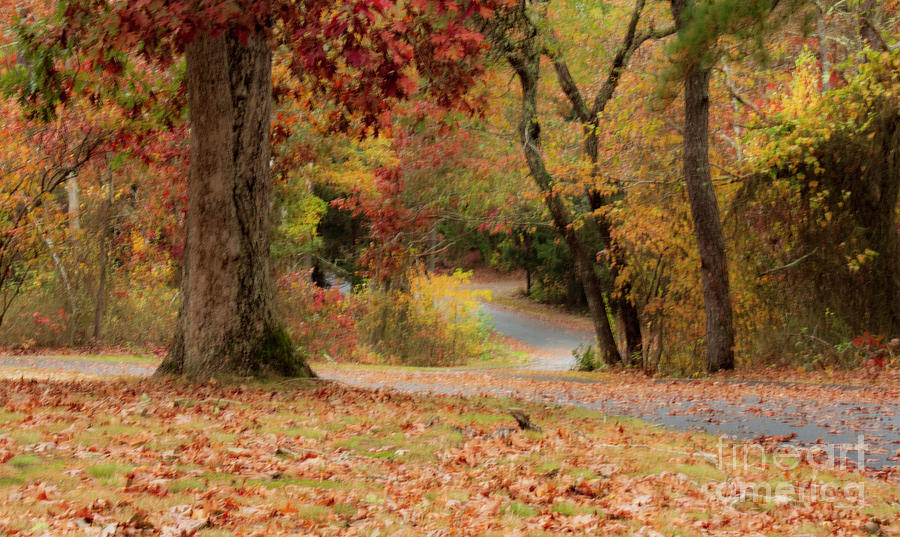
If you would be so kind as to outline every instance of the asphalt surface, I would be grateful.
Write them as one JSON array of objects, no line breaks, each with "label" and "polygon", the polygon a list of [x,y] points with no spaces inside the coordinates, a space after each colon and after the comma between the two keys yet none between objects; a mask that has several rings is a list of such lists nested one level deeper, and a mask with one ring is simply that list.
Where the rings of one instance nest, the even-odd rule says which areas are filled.
[{"label": "asphalt surface", "polygon": [[546,371],[566,371],[571,369],[574,363],[573,351],[581,345],[586,345],[594,343],[594,335],[592,331],[563,326],[526,315],[511,309],[491,304],[483,304],[482,308],[489,316],[496,332],[534,349],[534,361],[528,368]]},{"label": "asphalt surface", "polygon": [[[781,441],[804,446],[824,446],[842,453],[853,462],[881,470],[897,467],[900,460],[900,388],[826,387],[817,392],[808,386],[771,382],[733,382],[733,389],[706,392],[709,381],[646,381],[641,385],[616,385],[610,382],[571,378],[552,373],[570,370],[574,361],[572,351],[581,344],[594,341],[591,331],[564,326],[501,307],[487,304],[483,309],[492,319],[496,331],[533,349],[534,361],[518,373],[510,370],[420,371],[389,375],[335,369],[319,372],[324,377],[359,386],[384,387],[405,391],[449,394],[510,396],[537,401],[595,409],[607,414],[640,418],[659,425],[679,430],[703,431],[715,435],[752,440],[777,437]],[[156,366],[150,363],[46,357],[0,357],[0,367],[49,369],[103,375],[151,375]],[[527,389],[514,386],[507,379],[527,382]],[[468,375],[480,375],[482,382],[471,385]]]}]

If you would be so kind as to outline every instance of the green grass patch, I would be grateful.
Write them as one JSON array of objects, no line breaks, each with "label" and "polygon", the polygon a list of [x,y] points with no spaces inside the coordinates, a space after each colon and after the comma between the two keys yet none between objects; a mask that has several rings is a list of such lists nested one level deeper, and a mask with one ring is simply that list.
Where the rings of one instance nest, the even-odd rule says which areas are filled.
[{"label": "green grass patch", "polygon": [[23,485],[25,482],[25,478],[18,476],[0,476],[0,488],[9,487],[17,487]]},{"label": "green grass patch", "polygon": [[553,504],[550,511],[556,513],[566,516],[572,516],[586,514],[600,513],[599,508],[592,508],[575,504],[567,501],[560,501]]},{"label": "green grass patch", "polygon": [[518,517],[525,518],[537,515],[538,511],[534,507],[524,503],[518,502],[509,502],[502,510],[503,514],[509,514]]},{"label": "green grass patch", "polygon": [[20,471],[32,468],[41,465],[44,460],[37,456],[29,454],[19,454],[8,460],[6,464]]},{"label": "green grass patch", "polygon": [[87,473],[105,485],[115,485],[119,483],[124,476],[130,472],[134,466],[113,462],[102,463],[89,466],[85,469]]},{"label": "green grass patch", "polygon": [[207,489],[207,483],[205,480],[198,478],[185,478],[172,481],[168,485],[169,492],[177,494],[189,491],[203,491]]},{"label": "green grass patch", "polygon": [[247,485],[260,485],[269,489],[276,489],[291,486],[295,486],[322,489],[333,489],[343,487],[343,483],[335,481],[302,478],[281,477],[270,480],[262,479],[252,479],[247,481]]},{"label": "green grass patch", "polygon": [[302,437],[315,440],[323,440],[326,436],[324,432],[318,429],[307,427],[294,427],[279,431],[287,436],[292,437]]},{"label": "green grass patch", "polygon": [[0,412],[0,423],[18,422],[23,420],[26,416],[25,414],[16,412]]},{"label": "green grass patch", "polygon": [[38,430],[28,429],[26,430],[20,430],[12,433],[10,436],[18,445],[29,445],[38,443],[44,438],[44,434]]},{"label": "green grass patch", "polygon": [[502,422],[511,422],[514,420],[507,414],[479,413],[466,413],[458,415],[458,419],[467,424],[471,423],[484,425],[487,424],[492,424]]}]

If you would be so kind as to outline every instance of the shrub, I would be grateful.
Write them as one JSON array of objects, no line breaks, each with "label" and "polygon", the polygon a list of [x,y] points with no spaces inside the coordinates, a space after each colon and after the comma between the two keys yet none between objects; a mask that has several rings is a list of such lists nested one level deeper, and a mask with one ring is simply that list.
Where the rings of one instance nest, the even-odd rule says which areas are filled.
[{"label": "shrub", "polygon": [[465,286],[471,276],[470,272],[457,271],[451,275],[428,275],[417,269],[409,278],[409,291],[387,292],[372,286],[364,287],[359,296],[364,312],[359,321],[360,336],[389,362],[417,366],[449,366],[461,364],[486,352],[490,331],[479,305],[479,298],[489,297],[489,292],[472,290]]},{"label": "shrub", "polygon": [[279,302],[285,325],[293,341],[301,348],[308,352],[313,359],[340,360],[338,361],[357,359],[358,346],[356,317],[359,313],[358,302],[353,296],[344,296],[337,288],[327,289],[318,287],[311,281],[308,271],[288,273],[280,277],[277,283],[279,292]]},{"label": "shrub", "polygon": [[595,346],[591,344],[580,344],[577,348],[572,351],[575,362],[573,369],[577,371],[591,371],[600,370],[606,368],[605,364],[596,352]]}]

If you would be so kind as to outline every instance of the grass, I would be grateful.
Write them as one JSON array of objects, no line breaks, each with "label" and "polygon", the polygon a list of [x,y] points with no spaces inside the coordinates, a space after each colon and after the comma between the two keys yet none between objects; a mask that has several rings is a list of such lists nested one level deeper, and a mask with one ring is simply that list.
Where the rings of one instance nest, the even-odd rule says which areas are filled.
[{"label": "grass", "polygon": [[105,485],[118,485],[124,476],[132,469],[131,465],[114,462],[97,464],[86,467],[86,472],[93,477]]},{"label": "grass", "polygon": [[85,360],[90,361],[113,362],[142,363],[155,364],[160,363],[160,359],[156,357],[125,354],[119,355],[97,354],[99,355],[28,355],[23,357],[30,359],[48,359]]},{"label": "grass", "polygon": [[444,367],[431,367],[376,364],[365,364],[341,362],[310,362],[310,366],[315,370],[327,369],[340,370],[399,371],[411,372],[420,371],[458,371],[474,369],[497,368],[503,368],[520,366],[528,364],[531,360],[531,356],[526,352],[510,350],[496,343],[495,349],[484,355],[469,360],[465,365]]},{"label": "grass", "polygon": [[[311,534],[416,535],[455,532],[488,535],[632,534],[645,527],[668,536],[737,532],[751,526],[768,535],[826,534],[828,528],[850,534],[868,517],[893,519],[897,508],[898,486],[843,471],[817,472],[802,464],[790,472],[761,468],[746,472],[719,469],[702,454],[715,452],[718,439],[709,435],[671,432],[633,419],[611,418],[590,410],[542,406],[495,398],[423,397],[351,389],[330,383],[254,383],[194,386],[181,382],[118,380],[53,385],[53,381],[31,384],[0,380],[0,421],[17,422],[29,414],[28,429],[14,431],[0,447],[0,457],[11,455],[0,466],[0,498],[15,497],[20,501],[0,502],[0,523],[24,534],[61,534],[73,527],[75,515],[88,507],[126,528],[139,512],[160,533],[176,512],[208,523],[197,535],[211,537],[251,533],[269,535]],[[865,505],[845,507],[837,520],[818,508],[797,514],[797,507],[765,499],[723,504],[716,498],[717,487],[740,480],[761,484],[806,483],[815,478],[838,487],[859,482],[865,483]],[[544,431],[495,435],[499,429],[514,425],[507,408],[521,406]],[[53,395],[53,405],[25,411],[18,403]],[[172,405],[172,400],[204,401],[215,397],[223,404]],[[53,439],[52,447],[35,452],[45,439]],[[713,516],[727,508],[729,517]]]},{"label": "grass", "polygon": [[7,461],[8,465],[20,471],[42,464],[42,459],[33,455],[21,454],[23,455],[16,455]]},{"label": "grass", "polygon": [[326,490],[338,488],[344,485],[336,481],[311,479],[295,478],[287,478],[277,478],[269,480],[261,479],[255,479],[247,481],[247,484],[254,485],[260,485],[268,489],[276,489],[291,486],[303,487]]},{"label": "grass", "polygon": [[502,509],[505,514],[510,514],[517,517],[531,517],[538,514],[538,510],[531,506],[520,502],[511,502]]}]

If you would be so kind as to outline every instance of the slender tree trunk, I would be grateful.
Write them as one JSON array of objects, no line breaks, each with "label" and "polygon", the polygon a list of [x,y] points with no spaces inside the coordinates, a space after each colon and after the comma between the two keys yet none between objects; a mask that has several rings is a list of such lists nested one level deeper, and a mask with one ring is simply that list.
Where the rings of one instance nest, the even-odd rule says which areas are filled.
[{"label": "slender tree trunk", "polygon": [[80,207],[78,178],[75,173],[70,173],[66,180],[66,185],[68,208],[68,214],[70,230],[74,233],[80,229],[80,219],[79,215]]},{"label": "slender tree trunk", "polygon": [[186,254],[182,284],[182,303],[170,352],[157,373],[179,374],[196,380],[224,374],[249,375],[273,374],[293,376],[312,373],[293,347],[276,315],[269,249],[271,177],[269,136],[272,105],[271,54],[263,37],[253,34],[244,42],[231,34],[213,36],[201,35],[186,48],[186,82],[189,98],[191,138]]},{"label": "slender tree trunk", "polygon": [[594,269],[595,260],[578,235],[569,218],[569,213],[561,197],[553,188],[553,180],[544,163],[540,147],[540,126],[537,114],[537,92],[540,55],[534,50],[526,50],[522,56],[512,55],[507,57],[510,64],[516,72],[522,87],[522,111],[519,126],[519,134],[526,160],[532,177],[545,195],[545,201],[556,228],[562,235],[573,256],[576,274],[582,282],[595,330],[600,355],[607,364],[616,365],[622,362],[610,325],[602,285]]},{"label": "slender tree trunk", "polygon": [[827,39],[827,29],[825,19],[825,13],[821,12],[817,19],[818,58],[819,57],[821,72],[821,90],[823,93],[830,90],[831,68],[828,52]]},{"label": "slender tree trunk", "polygon": [[[589,105],[584,98],[562,57],[558,56],[552,59],[560,87],[572,103],[574,113],[582,122],[584,129],[584,150],[591,164],[591,176],[594,181],[598,180],[601,174],[599,167],[599,130],[601,116],[607,104],[612,98],[634,51],[647,39],[658,36],[654,33],[639,35],[638,24],[645,4],[645,0],[636,0],[630,21],[622,42],[614,57],[602,86],[595,96],[593,103]],[[640,318],[637,308],[630,298],[630,282],[626,282],[622,289],[617,290],[615,282],[620,281],[621,267],[627,266],[622,248],[614,240],[611,232],[613,224],[602,210],[622,195],[606,196],[597,189],[588,188],[586,194],[594,215],[593,222],[609,254],[608,262],[612,284],[607,286],[611,308],[616,315],[624,333],[626,358],[633,365],[638,365],[643,348]],[[659,32],[658,37],[667,36],[670,30]]]},{"label": "slender tree trunk", "polygon": [[614,302],[614,308],[618,308],[618,319],[622,326],[624,331],[626,356],[624,357],[631,366],[641,366],[643,357],[643,340],[641,328],[641,323],[637,307],[633,302],[629,296],[631,292],[631,283],[626,283],[613,298]]},{"label": "slender tree trunk", "polygon": [[[620,274],[620,268],[626,265],[622,249],[612,237],[612,224],[609,219],[598,213],[609,202],[597,190],[593,190],[588,193],[590,205],[595,214],[594,223],[609,254],[608,263],[611,279],[613,283],[609,292],[611,309],[614,311],[621,326],[625,341],[625,359],[631,365],[639,365],[643,351],[643,346],[640,316],[636,306],[630,297],[631,291],[631,282],[627,280],[621,289],[616,289],[615,282],[619,280]],[[596,136],[589,136],[586,145],[587,153],[591,159],[594,167],[593,175],[598,176],[597,163],[597,141]]]},{"label": "slender tree trunk", "polygon": [[683,164],[687,191],[694,227],[699,249],[706,318],[706,350],[707,368],[710,372],[734,368],[734,334],[729,281],[724,238],[716,196],[712,181],[709,160],[709,94],[710,70],[695,64],[687,72],[685,82],[685,115]]},{"label": "slender tree trunk", "polygon": [[428,242],[429,254],[428,252],[426,267],[426,274],[434,274],[436,267],[437,253],[436,253],[438,241],[437,225],[437,221],[433,222],[429,231]]},{"label": "slender tree trunk", "polygon": [[112,233],[112,227],[111,222],[114,199],[114,187],[112,171],[110,168],[107,188],[108,188],[106,204],[104,208],[103,225],[100,242],[100,258],[98,266],[98,284],[95,299],[94,324],[93,331],[93,340],[98,343],[101,336],[103,315],[107,290],[107,273],[109,258],[109,244]]}]

